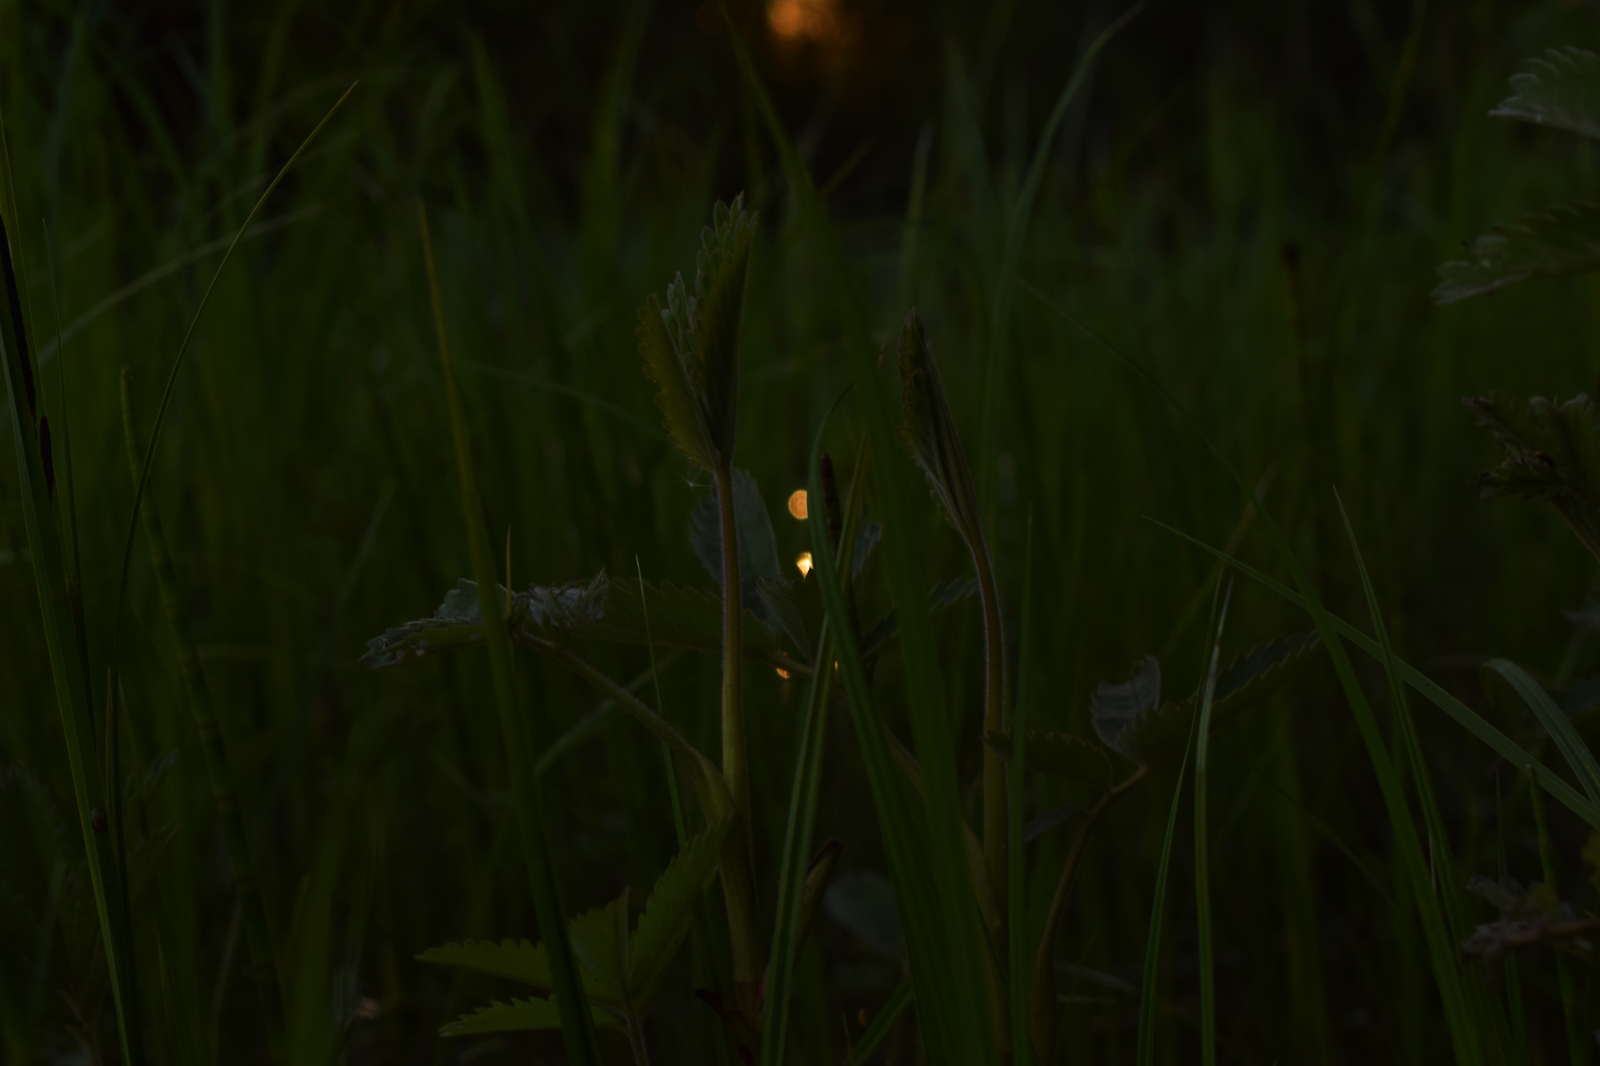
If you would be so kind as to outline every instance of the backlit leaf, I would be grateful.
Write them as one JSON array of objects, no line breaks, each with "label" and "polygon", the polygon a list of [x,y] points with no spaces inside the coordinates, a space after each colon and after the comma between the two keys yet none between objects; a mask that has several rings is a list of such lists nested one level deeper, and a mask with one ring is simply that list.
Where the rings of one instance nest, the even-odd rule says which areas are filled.
[{"label": "backlit leaf", "polygon": [[1511,77],[1514,94],[1488,113],[1492,116],[1514,118],[1566,130],[1593,138],[1600,138],[1600,55],[1573,46],[1548,50],[1544,57],[1529,60],[1530,70]]},{"label": "backlit leaf", "polygon": [[[1105,749],[1091,741],[1065,733],[1031,730],[1026,732],[1027,770],[1065,779],[1087,783],[1097,788],[1108,788],[1114,783],[1111,759]],[[1012,745],[1011,736],[990,731],[984,738],[988,748],[1009,763]]]},{"label": "backlit leaf", "polygon": [[1495,234],[1479,236],[1467,247],[1468,259],[1442,263],[1437,269],[1442,280],[1431,293],[1437,304],[1448,304],[1495,291],[1510,284],[1537,277],[1555,277],[1582,274],[1600,269],[1600,204],[1584,201],[1521,216],[1516,222],[1495,226]]},{"label": "backlit leaf", "polygon": [[[544,944],[535,945],[526,939],[518,941],[506,939],[497,943],[493,941],[465,941],[428,949],[415,957],[419,960],[442,965],[457,966],[513,980],[546,991],[554,989]],[[610,981],[580,965],[580,970],[585,989],[592,1001],[613,1005],[621,1005],[620,990],[615,981]],[[568,927],[576,924],[577,918]]]},{"label": "backlit leaf", "polygon": [[716,873],[719,849],[732,823],[731,817],[725,817],[692,841],[672,861],[655,884],[641,914],[633,937],[627,976],[631,999],[637,1007],[649,1000],[667,966],[679,949],[692,924],[694,904]]},{"label": "backlit leaf", "polygon": [[[784,577],[784,568],[779,558],[769,512],[759,490],[757,480],[746,470],[736,469],[733,476],[734,504],[742,590],[742,602],[761,618],[771,621],[764,612],[757,590],[758,579],[777,580]],[[723,577],[721,520],[716,494],[709,493],[702,496],[691,517],[690,534],[691,544],[707,573],[720,585]]]},{"label": "backlit leaf", "polygon": [[[460,1020],[441,1026],[440,1036],[453,1037],[498,1032],[559,1029],[561,1022],[554,997],[543,999],[534,997],[526,1000],[512,999],[509,1003],[495,1001],[488,1007],[478,1007],[473,1015],[461,1015]],[[623,1028],[622,1020],[609,1011],[595,1008],[593,1014],[595,1026],[617,1029]]]}]

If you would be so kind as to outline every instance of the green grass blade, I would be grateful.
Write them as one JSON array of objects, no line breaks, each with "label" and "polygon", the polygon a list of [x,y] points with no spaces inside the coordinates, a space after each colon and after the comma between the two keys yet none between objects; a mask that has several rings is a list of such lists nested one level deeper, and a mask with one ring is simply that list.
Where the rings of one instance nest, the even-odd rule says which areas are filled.
[{"label": "green grass blade", "polygon": [[1222,642],[1232,589],[1230,581],[1215,625],[1202,697],[1201,710],[1196,726],[1194,802],[1196,919],[1198,935],[1201,1039],[1202,1062],[1207,1066],[1214,1066],[1216,1059],[1216,1027],[1215,968],[1209,879],[1208,818],[1207,801],[1211,720]]},{"label": "green grass blade", "polygon": [[[87,658],[79,615],[72,598],[60,529],[54,464],[37,367],[29,350],[15,263],[5,219],[0,218],[0,259],[5,291],[0,297],[0,341],[20,480],[22,512],[37,583],[42,623],[65,740],[74,793],[106,959],[124,1062],[139,1066],[146,1056],[137,1001],[132,931],[127,920],[124,882],[116,877],[117,855],[109,834],[95,829],[96,820],[105,826],[106,794],[95,740]],[[4,173],[8,189],[14,189],[8,160]],[[4,127],[0,124],[0,150],[4,143]]]},{"label": "green grass blade", "polygon": [[[806,716],[792,789],[779,877],[777,909],[767,978],[763,1020],[762,1063],[781,1066],[786,1053],[790,987],[800,951],[801,913],[819,799],[835,671],[827,668],[834,658],[830,619],[824,618],[818,639]],[[858,452],[846,518],[840,532],[839,543],[848,553],[855,537],[864,490],[865,448]],[[843,559],[842,571],[848,587],[849,563]]]},{"label": "green grass blade", "polygon": [[1025,857],[1026,755],[1027,720],[1031,690],[1029,679],[1032,666],[1033,532],[1033,512],[1030,506],[1024,559],[1021,612],[1019,623],[1019,653],[1014,706],[1011,716],[1012,747],[1008,775],[1008,895],[1006,906],[1009,964],[1009,999],[1013,1066],[1030,1066],[1034,1051],[1029,1033],[1029,979],[1026,910]]},{"label": "green grass blade", "polygon": [[[1571,1066],[1583,1066],[1587,1062],[1586,1039],[1583,1029],[1576,985],[1570,961],[1563,952],[1556,951],[1555,958]],[[1535,817],[1541,862],[1548,898],[1553,901],[1559,899],[1557,874],[1545,807],[1539,786],[1537,769],[1529,768],[1530,792]]]},{"label": "green grass blade", "polygon": [[[738,35],[730,25],[730,37],[747,86],[775,144],[813,240],[835,286],[836,302],[873,455],[880,457],[877,501],[886,533],[880,553],[897,613],[908,710],[926,791],[930,852],[919,858],[902,789],[882,735],[855,642],[846,631],[849,614],[838,591],[834,556],[821,529],[812,526],[813,555],[826,561],[821,589],[829,617],[833,618],[843,677],[869,772],[907,929],[924,1043],[931,1060],[976,1064],[994,1061],[999,1042],[992,1030],[981,922],[968,863],[963,807],[956,775],[955,744],[925,600],[925,578],[912,558],[911,488],[907,472],[889,459],[897,454],[898,411],[877,371],[877,350],[848,265],[809,176],[788,137]],[[818,465],[820,430],[811,459],[811,492],[821,499]]]},{"label": "green grass blade", "polygon": [[452,366],[442,302],[424,208],[418,202],[418,218],[437,334],[446,402],[448,406],[469,547],[480,598],[509,772],[539,924],[547,945],[567,1056],[575,1066],[599,1066],[600,1061],[592,1015],[572,950],[547,837],[535,774],[530,740],[517,694],[513,649],[498,588],[495,561],[476,484],[469,436]]},{"label": "green grass blade", "polygon": [[[1379,643],[1398,732],[1423,811],[1435,872],[1442,867],[1444,883],[1437,889],[1416,837],[1398,770],[1374,757],[1373,764],[1385,793],[1404,865],[1421,917],[1434,972],[1458,1058],[1467,1060],[1466,1050],[1471,1050],[1471,1062],[1484,1060],[1484,1036],[1479,1026],[1486,1022],[1483,1003],[1474,1003],[1474,989],[1468,988],[1456,963],[1458,937],[1466,932],[1460,921],[1448,922],[1446,910],[1462,909],[1447,902],[1442,907],[1440,897],[1458,903],[1458,881],[1443,822],[1410,718],[1403,687],[1375,591],[1342,499],[1335,493],[1344,527],[1355,559],[1374,630]],[[1345,690],[1359,689],[1352,679]],[[1358,723],[1366,727],[1358,710]]]},{"label": "green grass blade", "polygon": [[[1509,1007],[1511,1038],[1510,1061],[1516,1066],[1527,1066],[1529,1059],[1529,1047],[1526,1014],[1522,997],[1519,966],[1516,953],[1509,953],[1504,963],[1505,997]],[[1497,884],[1505,885],[1509,877],[1506,843],[1505,819],[1499,775],[1495,775]]]},{"label": "green grass blade", "polygon": [[173,393],[191,341],[209,303],[210,297],[234,252],[257,215],[281,182],[354,91],[358,83],[353,81],[332,107],[291,156],[254,205],[219,262],[183,337],[166,382],[140,469],[133,506],[124,543],[115,612],[113,616],[110,662],[115,666],[121,618],[133,548],[139,522],[139,508],[147,487],[154,453],[159,441]]},{"label": "green grass blade", "polygon": [[[252,972],[271,1049],[281,1050],[284,1021],[281,991],[285,984],[277,961],[257,877],[257,867],[247,839],[230,762],[219,731],[213,699],[199,657],[171,556],[153,497],[147,494],[141,501],[139,512],[164,611],[168,620],[195,730],[200,740],[207,775],[223,833],[241,913]],[[138,478],[143,449],[134,419],[130,371],[124,368],[120,379],[126,450],[132,477]]]},{"label": "green grass blade", "polygon": [[1173,844],[1183,790],[1183,779],[1187,770],[1189,751],[1180,763],[1178,780],[1175,786],[1158,868],[1141,981],[1139,1023],[1136,1051],[1136,1066],[1153,1066],[1155,1059],[1155,1034],[1159,962],[1165,922],[1165,903]]},{"label": "green grass blade", "polygon": [[[1540,770],[1540,787],[1593,827],[1600,828],[1600,807],[1590,801],[1480,715],[1402,659],[1395,657],[1394,663],[1397,674],[1410,687],[1446,713],[1470,733],[1512,764],[1520,767],[1533,766]],[[1295,605],[1308,610],[1306,600],[1298,593],[1240,560],[1172,527],[1156,522],[1159,526],[1201,548]],[[1329,619],[1334,630],[1357,647],[1378,660],[1383,660],[1382,648],[1377,642],[1339,616],[1329,614]]]},{"label": "green grass blade", "polygon": [[1484,664],[1484,669],[1493,671],[1506,680],[1522,699],[1552,738],[1572,769],[1591,802],[1600,807],[1600,765],[1565,713],[1555,704],[1543,687],[1518,665],[1504,659],[1494,659]]}]

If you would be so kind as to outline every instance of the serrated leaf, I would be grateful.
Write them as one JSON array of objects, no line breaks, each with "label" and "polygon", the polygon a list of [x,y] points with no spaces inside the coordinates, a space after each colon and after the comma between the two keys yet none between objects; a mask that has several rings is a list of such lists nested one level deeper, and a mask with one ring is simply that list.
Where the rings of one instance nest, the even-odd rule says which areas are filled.
[{"label": "serrated leaf", "polygon": [[[958,605],[978,592],[979,584],[975,578],[957,578],[937,585],[929,592],[928,609],[931,615],[936,615]],[[863,657],[870,658],[880,653],[898,634],[897,614],[892,610],[861,638],[861,652]]]},{"label": "serrated leaf", "polygon": [[[513,999],[508,1003],[494,1000],[490,1006],[477,1008],[473,1015],[461,1015],[460,1020],[441,1026],[440,1036],[453,1037],[498,1032],[523,1031],[560,1028],[561,1022],[554,997],[543,999],[534,997],[526,1000]],[[622,1021],[609,1011],[591,1008],[596,1026],[616,1029],[623,1028]]]},{"label": "serrated leaf", "polygon": [[743,211],[742,193],[730,206],[716,203],[712,227],[703,231],[692,296],[680,273],[668,287],[664,309],[653,294],[640,311],[637,335],[648,375],[658,384],[657,405],[662,409],[669,436],[690,461],[714,473],[732,450],[736,422],[738,353],[750,252],[758,216]]},{"label": "serrated leaf", "polygon": [[[1149,655],[1140,664],[1133,680],[1122,686],[1102,685],[1094,698],[1093,716],[1097,731],[1110,747],[1144,765],[1154,765],[1180,756],[1185,749],[1192,722],[1199,709],[1200,695],[1198,691],[1179,701],[1168,702],[1152,710],[1159,699],[1159,665]],[[1212,730],[1220,729],[1293,678],[1312,658],[1310,654],[1320,643],[1320,637],[1314,632],[1276,637],[1234,658],[1218,675],[1212,710]],[[1142,709],[1128,711],[1141,703]]]},{"label": "serrated leaf", "polygon": [[567,924],[573,952],[581,965],[586,992],[590,987],[592,978],[595,989],[589,993],[592,999],[604,1003],[628,1003],[625,966],[628,950],[628,892],[626,888],[621,895],[604,906],[580,913]]},{"label": "serrated leaf", "polygon": [[[758,579],[781,580],[783,573],[769,512],[760,492],[756,479],[747,470],[735,469],[733,477],[734,500],[743,603],[765,620],[770,620],[763,612],[757,589]],[[720,585],[723,577],[721,520],[716,494],[702,495],[691,517],[690,532],[691,545],[706,571]]]},{"label": "serrated leaf", "polygon": [[[416,956],[418,960],[442,965],[457,966],[513,980],[546,991],[554,990],[544,943],[536,945],[526,939],[518,941],[504,939],[498,943],[486,940],[454,943],[428,949]],[[580,967],[584,987],[592,1001],[603,1001],[606,1005],[621,1006],[620,989],[614,981],[606,981],[601,975],[593,974],[585,967]]]},{"label": "serrated leaf", "polygon": [[764,609],[765,616],[789,637],[795,648],[806,662],[814,662],[814,651],[810,636],[804,621],[794,588],[788,581],[782,579],[760,578],[757,583],[757,594]]},{"label": "serrated leaf", "polygon": [[1140,717],[1154,710],[1160,703],[1161,679],[1160,664],[1153,655],[1147,654],[1136,663],[1130,680],[1120,684],[1100,683],[1091,699],[1091,721],[1099,737],[1107,746],[1120,751],[1117,739],[1124,729]]},{"label": "serrated leaf", "polygon": [[[637,579],[609,578],[603,571],[590,581],[558,586],[533,585],[514,597],[508,619],[515,639],[579,638],[646,644],[653,638],[655,646],[720,652],[722,644],[722,603],[714,595],[663,581],[659,586],[646,584],[650,625],[647,631]],[[369,641],[361,662],[373,670],[433,654],[483,645],[483,622],[475,583],[462,578],[433,616],[392,628]],[[758,658],[775,655],[777,648],[773,630],[747,609],[744,618],[744,652]]]},{"label": "serrated leaf", "polygon": [[1494,390],[1486,396],[1465,398],[1462,403],[1472,412],[1479,425],[1490,430],[1507,450],[1504,462],[1476,478],[1483,499],[1512,495],[1529,496],[1549,502],[1572,501],[1591,508],[1600,502],[1600,425],[1594,404],[1583,392],[1566,401],[1536,396],[1526,400]]},{"label": "serrated leaf", "polygon": [[1600,58],[1595,53],[1574,47],[1549,49],[1544,57],[1529,59],[1530,70],[1511,77],[1514,94],[1488,113],[1492,116],[1513,118],[1561,129],[1593,138],[1600,138]]},{"label": "serrated leaf", "polygon": [[715,449],[686,366],[666,326],[667,313],[653,293],[639,310],[636,331],[640,354],[644,358],[646,373],[659,387],[654,401],[663,414],[663,424],[672,442],[690,462],[707,470],[714,470],[716,462]]},{"label": "serrated leaf", "polygon": [[692,924],[694,904],[716,873],[719,849],[732,823],[730,815],[720,820],[688,844],[657,880],[640,916],[629,956],[627,977],[631,1000],[636,1011],[651,998],[664,971],[680,947]]},{"label": "serrated leaf", "polygon": [[982,539],[980,510],[976,491],[939,371],[916,309],[907,313],[902,329],[900,365],[902,390],[903,434],[928,481],[932,495],[946,517],[977,556]]},{"label": "serrated leaf", "polygon": [[1443,263],[1437,269],[1442,280],[1431,293],[1436,303],[1443,305],[1490,293],[1529,278],[1569,276],[1588,273],[1600,269],[1600,203],[1578,201],[1519,217],[1516,222],[1496,226],[1494,234],[1477,237],[1468,248],[1469,258]]},{"label": "serrated leaf", "polygon": [[[1109,788],[1114,783],[1112,762],[1105,749],[1091,741],[1066,733],[1028,730],[1025,737],[1027,770],[1068,780],[1087,783],[1097,788]],[[984,738],[986,746],[1009,764],[1012,750],[1012,736],[990,731]]]}]

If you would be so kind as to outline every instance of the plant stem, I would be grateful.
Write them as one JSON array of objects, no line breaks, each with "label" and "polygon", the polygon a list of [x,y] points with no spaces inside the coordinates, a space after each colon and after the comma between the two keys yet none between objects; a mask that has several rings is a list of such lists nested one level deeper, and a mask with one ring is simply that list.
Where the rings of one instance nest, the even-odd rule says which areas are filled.
[{"label": "plant stem", "polygon": [[[283,1019],[280,978],[254,862],[245,832],[227,754],[217,725],[215,709],[198,655],[162,526],[151,495],[142,496],[139,513],[163,605],[170,627],[195,729],[200,739],[207,773],[232,870],[253,976],[274,1059],[281,1050]],[[133,415],[130,371],[124,367],[121,378],[121,396],[126,445],[132,476],[137,484],[143,452]]]},{"label": "plant stem", "polygon": [[[983,727],[986,734],[1004,732],[1004,653],[1003,632],[997,586],[987,548],[980,531],[971,548],[978,577],[984,616],[986,647],[986,691]],[[983,842],[986,871],[994,898],[998,901],[1008,900],[1008,800],[1006,763],[996,752],[985,744],[983,770]],[[993,930],[999,942],[1006,943],[1000,930]]]},{"label": "plant stem", "polygon": [[1143,781],[1151,772],[1151,767],[1142,765],[1130,777],[1106,791],[1087,813],[1069,848],[1058,885],[1050,907],[1035,961],[1032,985],[1033,1007],[1033,1037],[1041,1064],[1053,1062],[1055,1017],[1054,948],[1056,934],[1073,879],[1097,823],[1114,801]]},{"label": "plant stem", "polygon": [[724,638],[722,705],[722,772],[733,801],[735,820],[723,847],[721,865],[729,924],[736,992],[741,1010],[752,1022],[760,1018],[762,968],[755,910],[755,887],[752,861],[751,810],[748,756],[742,696],[742,600],[732,463],[724,459],[716,478],[722,535]]}]

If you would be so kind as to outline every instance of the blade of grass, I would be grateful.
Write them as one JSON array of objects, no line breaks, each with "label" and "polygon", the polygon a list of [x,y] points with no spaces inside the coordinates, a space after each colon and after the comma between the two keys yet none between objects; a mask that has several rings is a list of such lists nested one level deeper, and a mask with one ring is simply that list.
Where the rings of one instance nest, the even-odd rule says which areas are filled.
[{"label": "blade of grass", "polygon": [[[243,922],[252,975],[269,1041],[275,1053],[281,1053],[284,1022],[281,990],[284,986],[257,878],[256,864],[244,829],[230,761],[218,727],[214,703],[195,645],[192,629],[153,496],[145,495],[138,510],[165,614],[168,620],[195,730],[199,737],[207,775],[221,826]],[[121,377],[121,395],[126,449],[132,477],[138,478],[143,450],[135,421],[131,391],[131,371],[124,367]]]},{"label": "blade of grass", "polygon": [[[36,578],[41,618],[62,725],[82,836],[101,932],[123,1058],[131,1066],[139,1066],[147,1059],[137,1003],[132,931],[127,920],[124,880],[116,877],[117,855],[106,827],[106,792],[94,732],[87,649],[80,611],[72,596],[61,536],[53,456],[36,365],[28,348],[16,262],[4,218],[0,216],[0,260],[5,290],[0,302],[0,340],[19,475],[23,518]],[[3,120],[0,116],[0,154],[13,222],[16,218],[15,191]]]},{"label": "blade of grass", "polygon": [[1202,1063],[1213,1066],[1216,1060],[1215,967],[1209,884],[1209,863],[1207,821],[1207,796],[1211,715],[1221,651],[1221,644],[1231,598],[1232,584],[1230,579],[1214,629],[1199,718],[1196,726],[1198,733],[1195,756],[1194,811],[1195,837],[1195,882],[1199,963],[1201,1044]]},{"label": "blade of grass", "polygon": [[1251,500],[1303,595],[1295,599],[1312,615],[1357,722],[1382,791],[1400,853],[1423,916],[1424,927],[1454,1051],[1459,1062],[1472,1066],[1482,1061],[1483,1051],[1474,1021],[1469,1015],[1454,957],[1455,950],[1427,877],[1427,870],[1403,788],[1377,724],[1339,636],[1341,631],[1323,603],[1286,535],[1262,505],[1260,499],[1236,467],[1225,457],[1199,421],[1149,371],[1041,292],[1019,281],[1057,313],[1100,343],[1147,382],[1190,424],[1245,498]]},{"label": "blade of grass", "polygon": [[1519,695],[1557,745],[1591,802],[1600,807],[1600,765],[1565,713],[1553,701],[1543,687],[1518,665],[1507,660],[1497,658],[1485,663],[1483,669],[1493,671],[1503,677]]},{"label": "blade of grass", "polygon": [[[836,633],[842,676],[869,773],[906,926],[925,1048],[932,1060],[975,1064],[995,1061],[998,1043],[991,1031],[982,943],[983,929],[967,859],[964,814],[957,780],[954,740],[926,606],[924,579],[912,557],[909,487],[905,471],[887,459],[896,453],[897,410],[877,372],[877,351],[848,266],[825,211],[734,26],[724,17],[748,90],[766,124],[812,236],[836,288],[836,301],[873,454],[883,458],[876,484],[885,534],[880,552],[897,613],[908,710],[928,798],[929,854],[918,856],[910,813],[882,733],[855,641],[847,631],[849,613],[838,591],[836,565],[822,528],[812,526],[814,564],[826,563],[820,588]],[[821,499],[818,465],[821,427],[811,457],[811,498]]]},{"label": "blade of grass", "polygon": [[[1492,1032],[1477,1028],[1490,1022],[1493,1009],[1479,983],[1468,980],[1455,965],[1455,945],[1471,929],[1444,822],[1411,718],[1393,649],[1371,579],[1340,494],[1334,489],[1335,499],[1356,561],[1374,632],[1379,642],[1399,738],[1423,812],[1429,847],[1429,879],[1426,885],[1413,884],[1437,978],[1444,967],[1456,978],[1462,1001],[1457,1008],[1476,1031],[1475,1038],[1486,1052],[1494,1043]],[[1421,870],[1419,849],[1416,863],[1408,863],[1410,877],[1416,878]],[[1445,997],[1446,1011],[1451,1009],[1450,997]],[[1432,927],[1435,921],[1444,928],[1437,931]]]},{"label": "blade of grass", "polygon": [[[1556,951],[1555,958],[1571,1066],[1583,1066],[1587,1062],[1586,1041],[1581,1020],[1576,984],[1569,960],[1563,952]],[[1530,794],[1534,811],[1542,869],[1549,898],[1553,901],[1559,899],[1557,875],[1546,813],[1536,768],[1529,767]]]},{"label": "blade of grass", "polygon": [[[1343,619],[1326,611],[1281,529],[1262,509],[1259,497],[1249,489],[1236,469],[1224,456],[1185,407],[1141,365],[1038,289],[1020,278],[1016,281],[1055,313],[1084,332],[1140,376],[1194,428],[1223,469],[1228,472],[1243,495],[1253,502],[1289,566],[1300,593],[1234,557],[1190,535],[1151,518],[1152,523],[1191,543],[1238,570],[1317,618],[1325,617],[1332,630],[1378,660],[1382,659],[1380,644]],[[1402,680],[1502,757],[1518,766],[1536,765],[1541,771],[1540,781],[1545,790],[1595,828],[1600,829],[1600,806],[1590,802],[1480,715],[1409,664],[1397,657],[1394,664]]]},{"label": "blade of grass", "polygon": [[[1526,1014],[1522,998],[1519,966],[1516,952],[1508,952],[1504,962],[1505,996],[1509,1009],[1512,1044],[1510,1050],[1512,1062],[1518,1066],[1527,1066],[1529,1054]],[[1504,812],[1499,774],[1495,777],[1497,883],[1504,887],[1509,879]]]},{"label": "blade of grass", "polygon": [[498,589],[495,563],[477,487],[465,417],[453,372],[441,296],[424,206],[418,201],[418,217],[461,491],[461,502],[478,589],[510,777],[537,916],[547,950],[566,1053],[573,1066],[599,1066],[600,1060],[591,1012],[571,946],[543,818],[530,742],[516,690],[513,650]]},{"label": "blade of grass", "polygon": [[1155,1059],[1155,1033],[1159,961],[1165,922],[1165,904],[1172,849],[1192,742],[1191,734],[1191,743],[1179,765],[1179,775],[1174,790],[1158,868],[1141,980],[1139,1022],[1136,1050],[1136,1066],[1153,1066]]},{"label": "blade of grass", "polygon": [[[799,942],[801,911],[818,807],[835,672],[827,667],[834,659],[830,618],[824,618],[819,634],[801,745],[797,756],[779,875],[777,908],[766,985],[762,1045],[763,1066],[781,1066],[786,1053],[790,986],[801,946]],[[867,448],[858,449],[847,514],[836,547],[844,550],[840,571],[847,587],[851,570],[849,557],[861,511]]]},{"label": "blade of grass", "polygon": [[1026,725],[1031,694],[1029,679],[1032,666],[1033,511],[1030,505],[1024,558],[1021,612],[1019,623],[1019,654],[1014,706],[1011,716],[1012,751],[1008,772],[1008,897],[1006,904],[1009,965],[1009,1001],[1013,1066],[1030,1066],[1034,1055],[1029,1030],[1029,984],[1026,913],[1025,856],[1026,756]]}]

